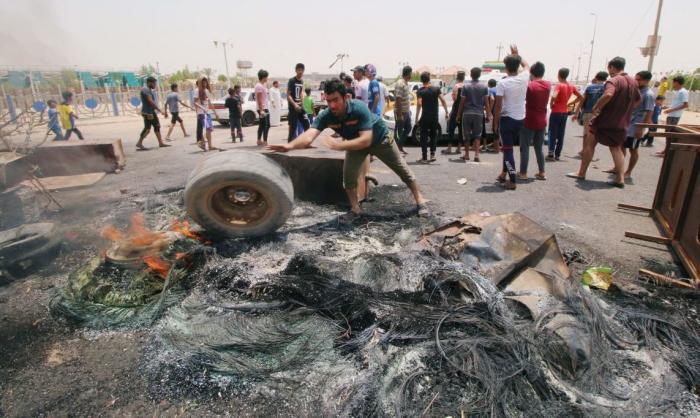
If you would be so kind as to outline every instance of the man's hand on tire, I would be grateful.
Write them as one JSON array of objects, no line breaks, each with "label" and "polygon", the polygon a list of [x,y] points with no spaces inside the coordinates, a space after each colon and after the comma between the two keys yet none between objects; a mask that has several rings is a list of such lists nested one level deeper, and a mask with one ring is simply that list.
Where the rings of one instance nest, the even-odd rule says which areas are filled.
[{"label": "man's hand on tire", "polygon": [[278,152],[287,152],[293,149],[289,143],[288,143],[286,144],[281,144],[275,145],[277,144],[271,144],[267,146],[267,149],[271,151]]}]

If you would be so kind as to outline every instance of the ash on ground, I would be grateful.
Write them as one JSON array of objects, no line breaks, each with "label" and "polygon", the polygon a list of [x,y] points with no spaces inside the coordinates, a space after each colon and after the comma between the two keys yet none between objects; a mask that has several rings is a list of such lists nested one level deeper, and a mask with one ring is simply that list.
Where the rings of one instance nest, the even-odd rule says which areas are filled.
[{"label": "ash on ground", "polygon": [[[263,239],[217,241],[199,268],[189,271],[191,287],[183,301],[169,309],[152,329],[151,338],[141,360],[152,398],[210,403],[212,412],[224,412],[235,403],[239,415],[350,416],[652,416],[693,416],[699,412],[697,393],[700,376],[700,339],[697,324],[684,321],[685,313],[622,293],[607,294],[582,287],[575,275],[566,282],[559,297],[542,295],[537,317],[513,299],[504,282],[497,284],[473,265],[416,250],[412,245],[425,233],[447,221],[438,217],[418,218],[404,191],[384,186],[374,193],[378,201],[364,205],[368,215],[350,225],[339,221],[339,209],[299,202],[288,222],[280,232]],[[181,193],[171,192],[145,203],[152,225],[165,225],[174,216],[182,216]],[[569,317],[568,323],[551,326],[556,315]],[[562,338],[561,327],[571,331],[566,340]],[[584,262],[585,256],[577,253],[574,262]]]}]

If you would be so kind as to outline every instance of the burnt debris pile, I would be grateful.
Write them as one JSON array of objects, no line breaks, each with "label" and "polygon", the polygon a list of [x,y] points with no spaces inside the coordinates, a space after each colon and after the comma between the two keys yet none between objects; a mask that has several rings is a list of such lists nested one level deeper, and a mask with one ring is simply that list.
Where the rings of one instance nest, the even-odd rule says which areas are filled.
[{"label": "burnt debris pile", "polygon": [[337,214],[324,207],[303,204],[296,208],[286,227],[270,239],[234,240],[212,244],[217,250],[202,266],[187,271],[195,285],[184,299],[167,310],[156,327],[143,361],[154,397],[234,399],[256,405],[256,413],[288,413],[307,416],[546,416],[627,415],[677,414],[679,410],[696,407],[700,365],[698,330],[671,313],[660,315],[632,296],[601,297],[572,278],[554,235],[521,215],[470,216],[451,222],[421,219],[393,208],[379,216],[370,215],[352,225],[338,223]]}]

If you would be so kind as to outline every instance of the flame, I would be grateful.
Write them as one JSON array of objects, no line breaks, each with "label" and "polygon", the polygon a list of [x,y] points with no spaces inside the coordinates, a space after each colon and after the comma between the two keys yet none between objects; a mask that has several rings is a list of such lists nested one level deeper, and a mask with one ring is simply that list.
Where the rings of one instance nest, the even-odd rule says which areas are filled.
[{"label": "flame", "polygon": [[160,232],[154,232],[146,228],[143,214],[137,213],[131,216],[131,225],[128,231],[129,239],[133,245],[142,246],[146,246],[154,243],[164,237],[164,233]]},{"label": "flame", "polygon": [[188,221],[184,221],[174,220],[171,226],[171,231],[177,232],[191,239],[198,240],[202,240],[199,234],[191,230],[190,225]]},{"label": "flame", "polygon": [[171,268],[171,264],[158,256],[147,256],[143,258],[143,260],[149,270],[157,274],[163,278],[167,276]]},{"label": "flame", "polygon": [[111,241],[119,241],[124,239],[122,233],[114,227],[113,226],[109,226],[104,228],[101,230],[101,236]]},{"label": "flame", "polygon": [[184,259],[184,258],[188,256],[188,253],[184,252],[179,252],[175,254],[175,259],[178,260]]}]

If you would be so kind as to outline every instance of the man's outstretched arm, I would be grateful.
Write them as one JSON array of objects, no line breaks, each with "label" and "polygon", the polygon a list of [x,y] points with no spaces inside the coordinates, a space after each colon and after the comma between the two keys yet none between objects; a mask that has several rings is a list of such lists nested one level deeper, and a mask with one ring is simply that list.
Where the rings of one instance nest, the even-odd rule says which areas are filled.
[{"label": "man's outstretched arm", "polygon": [[310,128],[290,143],[282,144],[272,144],[267,146],[267,149],[272,151],[279,152],[287,152],[292,150],[299,149],[309,148],[309,147],[319,135],[321,131],[315,128]]}]

